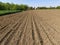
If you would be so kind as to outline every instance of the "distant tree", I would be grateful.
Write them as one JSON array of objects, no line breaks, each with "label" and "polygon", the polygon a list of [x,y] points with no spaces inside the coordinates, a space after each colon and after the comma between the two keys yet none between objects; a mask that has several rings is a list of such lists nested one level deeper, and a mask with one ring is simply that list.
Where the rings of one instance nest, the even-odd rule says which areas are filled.
[{"label": "distant tree", "polygon": [[55,9],[57,7],[53,7],[51,6],[47,9]]},{"label": "distant tree", "polygon": [[34,7],[29,7],[29,10],[34,10],[36,8]]},{"label": "distant tree", "polygon": [[4,3],[0,2],[0,10],[4,10]]},{"label": "distant tree", "polygon": [[27,10],[28,8],[28,6],[26,5],[21,4],[20,6],[20,10]]},{"label": "distant tree", "polygon": [[55,7],[58,9],[60,9],[60,6]]},{"label": "distant tree", "polygon": [[11,6],[11,4],[9,3],[5,3],[4,6],[5,10],[10,10]]},{"label": "distant tree", "polygon": [[47,7],[37,7],[37,9],[47,9]]},{"label": "distant tree", "polygon": [[35,9],[35,8],[27,6],[27,5],[22,4],[20,5],[12,3],[4,3],[0,2],[0,10],[26,10],[30,9],[31,10]]},{"label": "distant tree", "polygon": [[10,10],[16,10],[17,7],[16,4],[12,4],[14,3],[10,4]]}]

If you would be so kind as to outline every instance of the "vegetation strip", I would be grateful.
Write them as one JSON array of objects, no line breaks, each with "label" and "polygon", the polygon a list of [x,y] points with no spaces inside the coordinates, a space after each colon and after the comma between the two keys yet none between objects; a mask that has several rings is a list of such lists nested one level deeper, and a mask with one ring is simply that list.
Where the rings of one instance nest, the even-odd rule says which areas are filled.
[{"label": "vegetation strip", "polygon": [[0,10],[0,16],[1,16],[14,13],[21,12],[20,10]]}]

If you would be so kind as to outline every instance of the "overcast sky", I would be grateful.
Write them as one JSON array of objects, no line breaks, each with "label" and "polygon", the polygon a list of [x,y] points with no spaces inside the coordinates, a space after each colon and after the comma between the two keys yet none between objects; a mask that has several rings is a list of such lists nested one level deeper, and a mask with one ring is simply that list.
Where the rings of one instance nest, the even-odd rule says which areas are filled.
[{"label": "overcast sky", "polygon": [[40,6],[56,6],[60,5],[60,0],[0,0],[2,2],[6,2],[19,4],[24,4],[35,7]]}]

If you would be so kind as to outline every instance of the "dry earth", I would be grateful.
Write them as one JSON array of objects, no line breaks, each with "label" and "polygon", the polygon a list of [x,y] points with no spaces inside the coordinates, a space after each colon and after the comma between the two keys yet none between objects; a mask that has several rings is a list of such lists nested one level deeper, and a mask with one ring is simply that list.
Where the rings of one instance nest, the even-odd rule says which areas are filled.
[{"label": "dry earth", "polygon": [[60,10],[32,10],[30,11],[26,11],[19,13],[13,14],[2,16],[0,16],[0,45],[60,45]]}]

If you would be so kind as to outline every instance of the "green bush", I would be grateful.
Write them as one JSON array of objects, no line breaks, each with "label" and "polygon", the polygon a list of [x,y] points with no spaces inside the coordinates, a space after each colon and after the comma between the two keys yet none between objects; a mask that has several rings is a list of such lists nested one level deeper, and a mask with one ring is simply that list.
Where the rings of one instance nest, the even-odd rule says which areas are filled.
[{"label": "green bush", "polygon": [[60,9],[60,6],[55,7],[58,9]]}]

